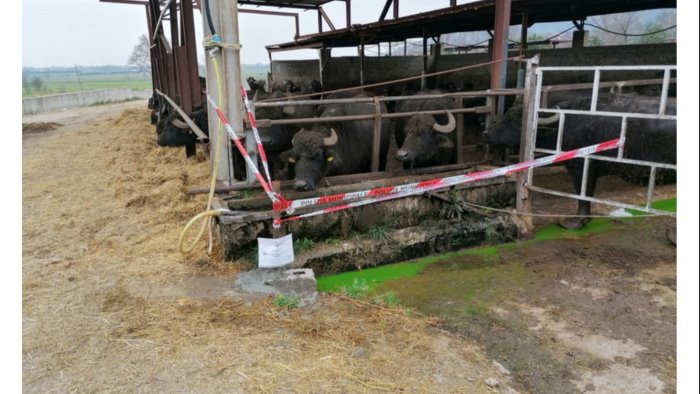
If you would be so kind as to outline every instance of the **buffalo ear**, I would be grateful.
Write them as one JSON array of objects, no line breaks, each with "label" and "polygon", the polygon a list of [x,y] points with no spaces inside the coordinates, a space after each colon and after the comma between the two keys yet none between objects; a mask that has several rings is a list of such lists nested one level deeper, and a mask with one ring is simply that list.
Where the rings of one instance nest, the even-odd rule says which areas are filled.
[{"label": "buffalo ear", "polygon": [[339,159],[335,151],[331,149],[326,149],[324,153],[324,158],[327,163],[332,163],[336,165],[339,163]]},{"label": "buffalo ear", "polygon": [[454,144],[452,140],[447,136],[442,134],[435,133],[435,137],[437,141],[437,147],[440,148],[445,149],[449,149],[454,148]]},{"label": "buffalo ear", "polygon": [[279,154],[279,157],[283,162],[294,163],[297,161],[298,157],[296,153],[295,154],[293,150],[288,150]]}]

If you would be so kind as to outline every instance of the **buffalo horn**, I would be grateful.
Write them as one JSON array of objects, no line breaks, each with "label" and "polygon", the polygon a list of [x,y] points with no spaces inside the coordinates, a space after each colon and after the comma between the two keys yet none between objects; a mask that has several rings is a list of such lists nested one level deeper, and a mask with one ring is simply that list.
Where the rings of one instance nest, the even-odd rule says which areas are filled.
[{"label": "buffalo horn", "polygon": [[[542,126],[543,125],[550,125],[558,122],[560,117],[560,113],[556,113],[552,115],[547,117],[539,117],[538,120],[538,125]],[[559,109],[559,107],[557,106],[553,108],[555,109]]]},{"label": "buffalo horn", "polygon": [[433,130],[439,133],[449,133],[453,131],[456,125],[456,121],[453,115],[449,111],[445,111],[448,117],[448,123],[444,125],[441,125],[437,123],[437,122],[433,124]]},{"label": "buffalo horn", "polygon": [[329,137],[323,138],[323,145],[326,146],[331,146],[336,144],[338,139],[336,132],[332,127],[331,130],[331,134]]},{"label": "buffalo horn", "polygon": [[183,121],[179,119],[173,119],[171,123],[176,127],[182,129],[190,129],[190,126],[186,123]]}]

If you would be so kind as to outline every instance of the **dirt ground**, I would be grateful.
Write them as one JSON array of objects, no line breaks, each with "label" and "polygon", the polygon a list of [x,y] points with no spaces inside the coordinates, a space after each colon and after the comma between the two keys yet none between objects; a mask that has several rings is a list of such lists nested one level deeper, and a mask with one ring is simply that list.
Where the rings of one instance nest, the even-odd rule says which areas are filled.
[{"label": "dirt ground", "polygon": [[[666,243],[662,229],[671,224],[668,219],[647,219],[634,227],[615,222],[611,237],[576,239],[540,245],[523,264],[523,280],[490,305],[489,313],[469,321],[454,321],[405,308],[383,307],[324,293],[313,307],[287,310],[275,307],[269,298],[248,303],[226,292],[241,266],[206,256],[204,242],[191,257],[177,252],[177,237],[188,220],[205,208],[206,196],[187,197],[185,189],[206,186],[208,165],[202,154],[186,159],[183,150],[156,147],[145,101],[24,117],[23,124],[55,122],[54,129],[23,133],[23,239],[22,344],[23,392],[275,392],[438,392],[554,392],[619,392],[633,386],[636,392],[673,392],[675,388],[675,248]],[[537,207],[556,208],[552,201],[534,200]],[[520,258],[515,250],[500,257],[508,261]],[[495,388],[486,384],[491,378],[501,382]],[[674,194],[675,189],[664,189],[660,193]]]}]

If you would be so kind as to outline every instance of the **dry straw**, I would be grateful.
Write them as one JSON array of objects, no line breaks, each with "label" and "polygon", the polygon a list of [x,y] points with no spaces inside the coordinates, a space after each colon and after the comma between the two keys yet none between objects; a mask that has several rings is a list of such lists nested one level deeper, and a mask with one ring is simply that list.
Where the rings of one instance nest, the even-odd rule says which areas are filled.
[{"label": "dry straw", "polygon": [[[145,104],[134,103],[132,108],[106,120],[104,114],[85,115],[76,125],[65,125],[47,133],[27,135],[23,141],[23,382],[26,392],[172,392],[239,393],[335,392],[352,393],[389,392],[489,392],[481,381],[496,373],[474,345],[437,329],[435,319],[406,314],[403,309],[390,309],[322,294],[312,308],[286,310],[274,307],[270,299],[243,301],[226,292],[239,266],[204,254],[205,242],[201,245],[202,252],[186,259],[177,252],[175,243],[182,225],[205,207],[205,196],[188,196],[185,189],[207,185],[209,167],[202,154],[186,159],[182,150],[157,147]],[[214,283],[208,289],[197,288],[194,283]]]}]

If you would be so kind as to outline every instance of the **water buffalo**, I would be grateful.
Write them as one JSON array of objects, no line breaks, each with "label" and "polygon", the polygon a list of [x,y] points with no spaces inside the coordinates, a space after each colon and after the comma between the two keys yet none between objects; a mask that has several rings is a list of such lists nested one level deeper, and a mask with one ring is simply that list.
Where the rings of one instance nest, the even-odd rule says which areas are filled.
[{"label": "water buffalo", "polygon": [[[314,190],[324,176],[368,172],[371,168],[371,162],[373,127],[373,120],[357,120],[344,122],[328,121],[316,123],[309,129],[301,129],[292,140],[292,149],[282,153],[279,157],[288,162],[294,164],[295,175],[294,188],[301,191],[308,190]],[[374,106],[369,103],[354,103],[350,104],[331,104],[323,105],[319,110],[321,119],[330,117],[369,114],[374,114]],[[381,125],[380,154],[380,170],[384,170],[386,162],[386,155],[390,144],[391,122],[383,118]],[[367,91],[353,94],[332,94],[327,98],[347,98],[348,96],[357,98],[372,97]],[[382,103],[381,111],[386,114],[386,108]]]},{"label": "water buffalo", "polygon": [[[159,146],[166,147],[178,147],[190,145],[194,145],[198,141],[196,135],[191,130],[190,126],[182,120],[177,112],[173,109],[169,108],[165,117],[160,119],[159,123],[156,126],[156,132],[157,134],[156,141]],[[202,131],[208,135],[207,111],[205,107],[200,107],[191,114],[191,117],[194,122]]]},{"label": "water buffalo", "polygon": [[[395,155],[396,159],[404,163],[404,168],[423,167],[454,163],[455,131],[456,121],[450,110],[460,108],[452,99],[421,99],[419,100],[405,100],[397,103],[395,109],[396,113],[437,110],[445,110],[444,114],[433,115],[417,114],[410,117],[397,118],[395,122],[396,129],[396,140],[399,148]],[[442,94],[439,90],[417,92],[418,95],[431,94]]]},{"label": "water buffalo", "polygon": [[[676,164],[676,121],[669,120],[628,118],[626,138],[624,148],[624,158],[672,164]],[[566,115],[562,143],[562,150],[570,150],[610,140],[620,136],[621,118],[589,115]],[[607,175],[617,175],[627,182],[644,185],[648,184],[650,173],[649,167],[596,160],[591,160],[589,165],[586,196],[593,197],[598,178]],[[520,142],[522,111],[522,102],[517,102],[507,112],[483,133],[485,142],[494,145],[517,147]],[[635,95],[618,95],[600,99],[597,105],[599,111],[658,114],[659,100]],[[577,217],[561,220],[560,225],[566,228],[580,228],[588,224],[590,213],[590,202],[579,200]],[[577,195],[581,190],[584,163],[583,159],[566,160],[565,165],[572,178]],[[536,147],[552,149],[556,146],[556,133],[555,128],[547,132],[539,128]],[[557,103],[561,109],[590,110],[591,99],[584,97]],[[655,179],[657,184],[675,183],[677,173],[672,170],[658,170]],[[538,125],[556,127],[560,117],[556,114],[539,119]],[[666,114],[676,115],[676,99],[668,98]],[[617,156],[617,150],[600,153],[600,155]]]}]

